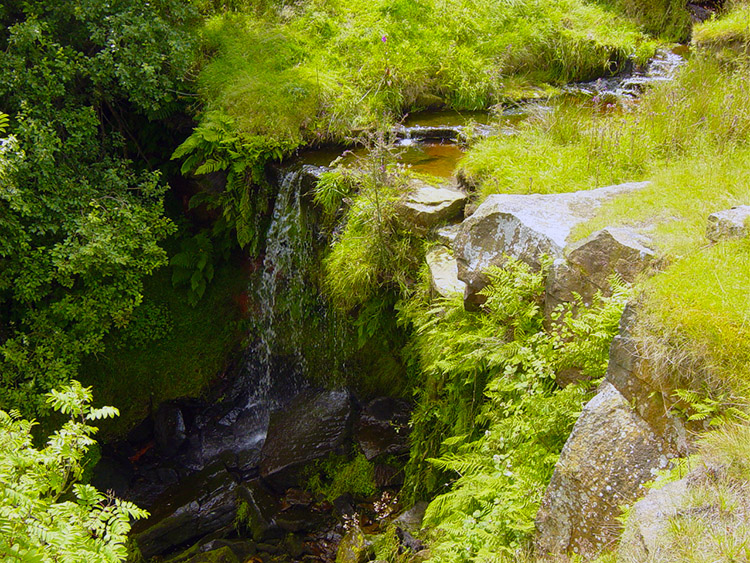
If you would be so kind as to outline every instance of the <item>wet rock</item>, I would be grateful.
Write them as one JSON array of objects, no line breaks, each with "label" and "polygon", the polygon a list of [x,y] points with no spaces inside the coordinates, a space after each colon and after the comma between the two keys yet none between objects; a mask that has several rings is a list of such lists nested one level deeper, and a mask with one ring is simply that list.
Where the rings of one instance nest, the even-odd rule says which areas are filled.
[{"label": "wet rock", "polygon": [[363,532],[357,526],[346,534],[339,545],[336,557],[336,563],[364,563],[370,560],[372,553],[372,546],[371,542],[367,540]]},{"label": "wet rock", "polygon": [[412,534],[407,531],[400,528],[396,528],[396,532],[400,542],[403,547],[415,553],[422,551],[424,548],[423,542],[414,537]]},{"label": "wet rock", "polygon": [[363,408],[355,427],[355,439],[367,459],[371,460],[381,455],[404,453],[408,451],[409,422],[411,411],[409,403],[405,401],[386,397],[381,397],[373,400]]},{"label": "wet rock", "polygon": [[412,180],[410,193],[398,203],[397,211],[406,227],[418,234],[424,234],[432,228],[445,222],[460,216],[467,199],[466,194],[454,188],[446,186],[433,186],[418,180]]},{"label": "wet rock", "polygon": [[342,517],[349,517],[356,514],[355,502],[354,499],[350,493],[345,493],[333,499],[333,507],[337,514]]},{"label": "wet rock", "polygon": [[491,265],[501,266],[506,256],[516,258],[536,268],[540,266],[541,257],[546,254],[554,259],[563,257],[563,250],[573,227],[592,216],[601,204],[616,197],[645,187],[648,182],[622,184],[586,191],[557,194],[498,194],[489,196],[463,224],[454,244],[454,250],[458,265],[458,278],[466,283],[465,301],[469,307],[481,304],[483,300],[477,293],[486,286],[487,282],[484,272]]},{"label": "wet rock", "polygon": [[744,205],[711,214],[708,219],[708,224],[706,232],[706,236],[710,241],[715,242],[722,240],[734,238],[745,238],[748,234],[747,223],[750,218],[750,206]]},{"label": "wet rock", "polygon": [[319,391],[309,390],[299,394],[287,408],[272,414],[267,437],[261,452],[260,473],[265,482],[278,492],[282,492],[299,484],[299,472],[307,464],[339,450],[349,435],[352,406],[348,391]]},{"label": "wet rock", "polygon": [[605,382],[600,388],[599,392],[585,407],[564,447],[536,518],[536,546],[540,555],[574,552],[583,555],[594,555],[617,540],[620,529],[620,506],[633,502],[645,493],[644,483],[653,479],[656,470],[666,468],[669,462],[667,445],[637,413],[633,412],[629,404],[611,383]]},{"label": "wet rock", "polygon": [[668,484],[661,488],[649,490],[645,497],[637,502],[632,508],[618,547],[618,561],[629,562],[635,562],[646,561],[659,555],[665,533],[672,523],[672,519],[679,514],[679,510],[688,491],[687,479],[682,479]]},{"label": "wet rock", "polygon": [[138,522],[134,527],[135,539],[145,559],[173,550],[177,547],[187,544],[232,524],[237,512],[237,483],[221,462],[217,463],[192,476],[166,492],[157,502],[150,518],[144,522]]},{"label": "wet rock", "polygon": [[181,409],[176,404],[165,403],[160,406],[154,417],[154,431],[157,445],[162,453],[167,457],[174,456],[185,442],[187,438],[185,423]]},{"label": "wet rock", "polygon": [[206,553],[200,553],[185,561],[185,563],[241,563],[237,556],[229,546],[222,546],[215,550],[204,552]]},{"label": "wet rock", "polygon": [[238,514],[241,524],[255,541],[264,541],[282,536],[281,532],[274,519],[279,509],[279,503],[276,497],[270,492],[256,479],[245,484],[239,491],[239,497],[242,504],[242,509]]},{"label": "wet rock", "polygon": [[279,528],[288,533],[308,532],[320,529],[324,526],[328,519],[325,514],[310,507],[295,506],[279,512],[275,517],[275,522]]},{"label": "wet rock", "polygon": [[418,534],[422,527],[422,524],[428,503],[423,501],[418,501],[414,506],[397,517],[393,522],[396,526],[413,534]]},{"label": "wet rock", "polygon": [[436,246],[429,251],[426,256],[426,262],[429,267],[431,287],[436,294],[443,297],[449,297],[457,293],[463,294],[466,284],[458,279],[458,275],[457,262],[450,250],[444,246]]},{"label": "wet rock", "polygon": [[566,259],[556,260],[547,278],[545,308],[548,315],[559,304],[572,301],[575,293],[579,294],[585,303],[589,303],[598,290],[605,296],[611,294],[609,279],[615,273],[628,283],[634,282],[637,276],[651,265],[655,257],[650,240],[632,229],[607,227],[566,248]]},{"label": "wet rock", "polygon": [[376,487],[380,489],[391,487],[398,487],[403,485],[405,476],[403,469],[391,464],[380,463],[376,463],[374,467],[374,479]]}]

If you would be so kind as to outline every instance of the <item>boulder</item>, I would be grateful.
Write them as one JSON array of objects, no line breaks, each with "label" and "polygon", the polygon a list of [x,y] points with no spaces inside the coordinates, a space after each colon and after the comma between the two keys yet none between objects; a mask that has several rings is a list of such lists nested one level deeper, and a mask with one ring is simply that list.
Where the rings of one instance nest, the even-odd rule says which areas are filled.
[{"label": "boulder", "polygon": [[463,294],[466,286],[465,283],[458,279],[458,273],[457,262],[450,250],[444,246],[440,245],[433,248],[426,254],[426,262],[429,268],[431,288],[437,295],[444,297],[449,297],[457,293]]},{"label": "boulder", "polygon": [[409,435],[409,422],[411,411],[409,403],[405,401],[382,396],[373,400],[364,407],[355,426],[355,438],[366,458],[370,460],[382,455],[405,453],[409,451],[408,439]]},{"label": "boulder", "polygon": [[548,314],[559,304],[572,301],[574,292],[582,296],[584,303],[590,303],[594,295],[598,291],[605,295],[610,295],[609,277],[616,273],[626,282],[632,283],[640,273],[646,270],[655,258],[649,239],[632,229],[608,227],[595,233],[565,249],[566,259],[559,259],[554,262],[547,279],[545,302],[545,309]]},{"label": "boulder", "polygon": [[654,368],[648,358],[650,354],[639,345],[634,333],[637,322],[637,306],[628,303],[621,318],[618,333],[614,338],[610,346],[606,378],[622,395],[636,414],[642,419],[663,439],[668,443],[672,452],[679,456],[688,455],[691,449],[688,436],[702,430],[702,422],[685,423],[671,407],[670,392],[660,381],[654,381]]},{"label": "boulder", "polygon": [[619,518],[621,505],[633,502],[645,493],[643,484],[654,478],[656,470],[666,468],[669,462],[669,447],[633,409],[612,383],[604,382],[597,394],[585,407],[561,453],[552,478],[543,498],[536,520],[536,548],[540,555],[574,552],[580,555],[595,555],[618,539],[620,528]]},{"label": "boulder", "polygon": [[282,492],[299,484],[299,471],[309,463],[340,450],[349,434],[352,411],[351,400],[348,391],[321,391],[310,390],[300,393],[285,410],[272,413],[267,437],[261,452],[260,473],[265,482],[278,492]]},{"label": "boulder", "polygon": [[241,508],[238,514],[238,519],[254,541],[258,542],[281,537],[283,533],[276,524],[275,517],[279,509],[279,503],[276,497],[270,492],[256,479],[249,482],[240,488],[239,493]]},{"label": "boulder", "polygon": [[409,193],[397,204],[397,212],[407,228],[418,234],[424,234],[432,228],[461,215],[467,199],[466,194],[452,187],[443,185],[439,186],[433,186],[417,180],[412,180]]},{"label": "boulder", "polygon": [[422,524],[428,503],[424,501],[418,501],[414,506],[400,515],[394,520],[393,524],[399,528],[407,531],[413,534],[419,534],[422,528]]},{"label": "boulder", "polygon": [[217,531],[232,524],[237,512],[237,484],[233,477],[227,472],[223,463],[219,462],[208,467],[204,470],[184,480],[165,492],[157,501],[150,517],[144,522],[137,522],[134,527],[135,539],[144,558],[149,559]]},{"label": "boulder", "polygon": [[635,503],[631,510],[618,547],[618,561],[629,562],[638,562],[650,560],[666,553],[662,553],[665,533],[673,518],[677,517],[688,491],[687,479],[684,478],[667,484],[661,488],[649,490],[644,498]]},{"label": "boulder", "polygon": [[744,205],[711,214],[708,219],[708,223],[706,232],[706,236],[710,241],[715,242],[726,239],[735,238],[745,238],[748,234],[746,223],[750,217],[750,206]]},{"label": "boulder", "polygon": [[222,546],[217,549],[198,554],[185,561],[185,563],[241,563],[230,547],[226,546]]},{"label": "boulder", "polygon": [[453,224],[437,229],[436,234],[435,232],[438,242],[449,248],[452,248],[454,242],[460,230],[460,224]]},{"label": "boulder", "polygon": [[458,264],[458,277],[467,284],[465,295],[467,305],[481,304],[482,298],[476,294],[487,285],[487,280],[483,274],[490,265],[502,265],[506,255],[521,260],[538,269],[543,254],[555,259],[564,257],[563,250],[574,227],[592,216],[603,203],[616,197],[645,187],[649,183],[641,182],[605,187],[593,190],[558,194],[498,194],[489,196],[463,224],[453,246]]}]

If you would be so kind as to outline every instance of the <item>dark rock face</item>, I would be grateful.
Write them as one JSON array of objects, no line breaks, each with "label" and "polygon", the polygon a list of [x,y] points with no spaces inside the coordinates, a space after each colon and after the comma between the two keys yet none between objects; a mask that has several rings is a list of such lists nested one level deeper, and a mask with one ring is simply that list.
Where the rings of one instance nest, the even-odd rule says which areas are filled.
[{"label": "dark rock face", "polygon": [[216,463],[185,481],[178,487],[168,491],[161,497],[151,517],[143,523],[138,523],[134,528],[136,541],[145,559],[170,551],[177,546],[186,545],[230,525],[235,519],[237,508],[237,491],[238,484],[222,463]]},{"label": "dark rock face", "polygon": [[366,405],[362,411],[355,427],[355,438],[366,458],[371,460],[381,455],[392,454],[399,454],[408,452],[409,418],[411,409],[406,401],[383,397],[375,399]]},{"label": "dark rock face", "polygon": [[166,403],[160,406],[154,417],[154,431],[157,445],[165,456],[170,457],[176,454],[187,438],[186,427],[182,412],[178,406],[174,404]]},{"label": "dark rock face", "polygon": [[323,457],[340,449],[349,435],[352,406],[348,391],[303,391],[286,409],[272,413],[267,437],[261,452],[260,473],[263,478],[274,490],[281,492],[298,484],[298,472],[305,464]]}]

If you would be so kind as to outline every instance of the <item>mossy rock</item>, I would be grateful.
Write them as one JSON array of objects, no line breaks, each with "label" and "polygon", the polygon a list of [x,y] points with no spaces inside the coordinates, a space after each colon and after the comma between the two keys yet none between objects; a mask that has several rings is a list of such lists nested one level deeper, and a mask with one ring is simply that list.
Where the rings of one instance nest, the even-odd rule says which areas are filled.
[{"label": "mossy rock", "polygon": [[196,555],[185,562],[186,563],[241,563],[235,554],[228,546],[224,546],[218,549]]}]

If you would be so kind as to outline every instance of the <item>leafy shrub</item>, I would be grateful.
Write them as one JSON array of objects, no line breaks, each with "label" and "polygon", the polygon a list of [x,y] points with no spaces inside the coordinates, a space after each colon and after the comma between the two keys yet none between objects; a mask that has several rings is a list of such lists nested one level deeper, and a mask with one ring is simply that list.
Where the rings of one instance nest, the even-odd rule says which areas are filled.
[{"label": "leafy shrub", "polygon": [[97,431],[91,422],[118,415],[113,407],[91,408],[91,388],[84,388],[75,380],[67,386],[48,395],[47,400],[53,408],[71,419],[50,437],[45,447],[38,449],[34,447],[31,433],[34,423],[20,418],[18,411],[0,411],[0,519],[0,555],[4,561],[15,562],[91,561],[97,563],[112,563],[124,561],[127,555],[125,544],[132,520],[143,518],[149,515],[131,503],[99,492],[94,486],[76,483],[83,476],[86,453],[95,443],[91,436]]},{"label": "leafy shrub", "polygon": [[[510,561],[523,548],[533,529],[533,520],[560,451],[588,395],[591,382],[602,376],[606,368],[609,344],[615,333],[628,292],[616,279],[612,298],[597,296],[590,308],[579,301],[574,304],[577,314],[560,311],[550,330],[545,330],[541,308],[545,272],[534,272],[525,264],[508,258],[505,268],[488,270],[490,284],[482,293],[488,298],[481,313],[465,312],[460,295],[431,304],[417,299],[402,308],[402,318],[415,326],[411,350],[420,363],[424,381],[413,417],[412,443],[405,493],[413,498],[440,493],[429,505],[424,522],[436,530],[430,549],[442,561],[479,561],[507,555]],[[553,380],[558,370],[577,365],[592,379],[560,389]]]}]

